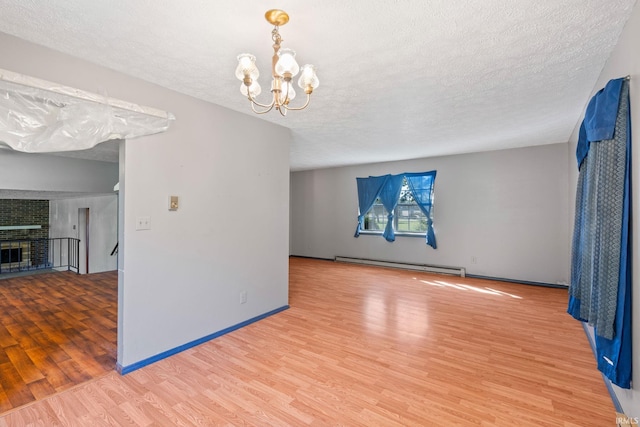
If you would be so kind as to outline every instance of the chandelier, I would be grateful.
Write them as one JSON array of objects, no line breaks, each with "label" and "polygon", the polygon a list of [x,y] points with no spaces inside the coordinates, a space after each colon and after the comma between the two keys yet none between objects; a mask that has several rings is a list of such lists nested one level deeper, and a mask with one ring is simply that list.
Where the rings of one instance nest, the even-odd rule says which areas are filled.
[{"label": "chandelier", "polygon": [[[238,65],[235,72],[236,77],[242,82],[240,92],[250,100],[252,110],[258,114],[264,114],[275,108],[281,115],[285,116],[288,110],[302,110],[309,105],[311,93],[320,85],[313,65],[307,64],[300,68],[295,59],[296,52],[287,48],[281,48],[282,39],[279,33],[279,26],[285,25],[289,20],[288,14],[282,10],[272,9],[265,13],[266,20],[273,25],[272,36],[274,53],[272,60],[272,78],[271,87],[272,99],[269,104],[263,104],[257,101],[256,97],[261,93],[261,88],[257,80],[259,73],[255,63],[255,55],[245,53],[238,56]],[[296,95],[292,80],[299,72],[301,73],[298,83],[299,87],[305,91],[306,101],[301,107],[293,107],[289,105]]]}]

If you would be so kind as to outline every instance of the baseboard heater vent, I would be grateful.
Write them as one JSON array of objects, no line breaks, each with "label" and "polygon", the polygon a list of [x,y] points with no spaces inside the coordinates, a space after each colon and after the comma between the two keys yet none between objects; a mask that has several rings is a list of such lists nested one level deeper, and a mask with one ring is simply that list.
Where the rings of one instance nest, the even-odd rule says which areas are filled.
[{"label": "baseboard heater vent", "polygon": [[347,257],[339,256],[335,256],[335,262],[342,262],[387,267],[436,273],[441,274],[448,274],[463,277],[466,275],[465,268],[461,267],[438,266],[422,264],[406,263],[390,261],[386,261]]}]

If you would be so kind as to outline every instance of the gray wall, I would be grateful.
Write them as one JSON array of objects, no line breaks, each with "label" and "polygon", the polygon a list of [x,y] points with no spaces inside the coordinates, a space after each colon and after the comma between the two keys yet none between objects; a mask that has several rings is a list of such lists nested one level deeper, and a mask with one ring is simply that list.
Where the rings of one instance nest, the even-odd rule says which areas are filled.
[{"label": "gray wall", "polygon": [[[139,80],[0,33],[0,67],[85,90],[107,94],[112,97],[173,112],[177,119],[165,133],[128,141],[121,145],[119,211],[120,224],[118,346],[118,363],[124,367],[286,305],[288,301],[289,130],[246,115],[188,97]],[[135,231],[135,220],[143,215],[151,218],[151,230]],[[176,212],[168,212],[168,195],[180,195],[182,207]],[[240,304],[240,291],[247,291],[247,304]]]},{"label": "gray wall", "polygon": [[[633,377],[633,389],[625,390],[613,385],[614,390],[626,414],[632,417],[640,417],[640,326],[640,289],[638,285],[640,281],[640,230],[640,199],[637,195],[640,187],[640,176],[637,171],[640,159],[640,151],[637,144],[640,140],[640,52],[637,47],[640,39],[640,3],[636,3],[631,17],[627,23],[615,49],[606,64],[589,98],[585,99],[585,108],[591,96],[606,85],[609,80],[630,75],[630,93],[633,149],[632,154],[632,187],[633,191],[632,204],[632,253],[633,276],[632,283],[632,331],[634,372]],[[579,126],[582,119],[577,125],[570,140],[569,168],[570,172],[570,197],[574,201],[578,174],[575,157]],[[574,205],[571,205],[571,227],[573,228]]]},{"label": "gray wall", "polygon": [[[121,241],[124,245],[119,267],[124,289],[121,293],[124,324],[119,336],[124,340],[124,365],[188,341],[197,339],[288,304],[289,144],[290,134],[287,129],[203,102],[167,93],[166,103],[161,104],[179,117],[168,132],[139,140],[127,141],[121,148],[121,167],[125,170],[120,182],[119,201],[126,208],[121,223]],[[138,217],[150,217],[151,230],[136,231],[135,223]],[[174,212],[168,210],[169,195],[179,196],[180,208]],[[241,291],[247,291],[248,301],[240,306],[239,297]]]},{"label": "gray wall", "polygon": [[[345,256],[418,263],[465,267],[470,274],[549,283],[568,283],[568,235],[567,144],[556,144],[536,147],[329,169],[297,172],[291,173],[291,255],[327,258]],[[436,250],[426,245],[423,238],[399,237],[391,244],[379,236],[365,235],[354,238],[358,208],[355,178],[392,173],[429,171],[436,169],[434,226],[438,246]]]},{"label": "gray wall", "polygon": [[[89,225],[89,273],[95,273],[116,270],[117,266],[117,257],[109,255],[117,241],[117,229],[118,207],[117,194],[107,195],[56,200],[52,200],[49,205],[50,215],[50,237],[70,237],[81,238],[80,230],[78,226],[78,210],[88,208],[90,216]],[[81,266],[80,271],[85,272],[86,257],[81,254],[80,259]],[[81,244],[81,253],[85,245],[84,240]]]},{"label": "gray wall", "polygon": [[[43,154],[31,154],[16,152],[9,149],[0,149],[0,190],[52,191],[59,192],[102,193],[112,193],[114,185],[118,182],[118,165],[114,163],[88,160],[81,160]],[[0,57],[0,66],[8,69],[10,64],[6,64],[2,57]],[[6,40],[0,32],[0,46],[5,46]]]}]

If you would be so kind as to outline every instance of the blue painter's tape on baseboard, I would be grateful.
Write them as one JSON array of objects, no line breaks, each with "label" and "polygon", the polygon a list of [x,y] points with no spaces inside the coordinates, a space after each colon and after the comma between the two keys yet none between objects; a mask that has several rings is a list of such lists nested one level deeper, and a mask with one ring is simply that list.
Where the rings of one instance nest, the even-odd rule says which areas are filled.
[{"label": "blue painter's tape on baseboard", "polygon": [[[601,372],[602,377],[617,412],[624,413],[623,409],[613,389],[611,381]],[[596,348],[595,343],[589,330],[586,322],[581,322],[591,348],[594,355],[597,359],[597,352]]]},{"label": "blue painter's tape on baseboard", "polygon": [[198,345],[248,325],[285,310],[289,308],[289,304],[265,313],[232,326],[217,332],[166,351],[133,364],[127,366],[123,366],[119,364],[116,365],[116,371],[122,375],[126,374],[158,361]]}]

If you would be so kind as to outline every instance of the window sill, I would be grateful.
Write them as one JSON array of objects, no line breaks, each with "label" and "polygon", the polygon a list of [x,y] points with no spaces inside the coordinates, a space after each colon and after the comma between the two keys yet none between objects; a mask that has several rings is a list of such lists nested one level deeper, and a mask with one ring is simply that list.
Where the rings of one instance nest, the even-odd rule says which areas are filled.
[{"label": "window sill", "polygon": [[[395,232],[394,236],[399,237],[417,237],[426,238],[426,233],[417,233],[399,232]],[[383,232],[384,231],[379,231],[361,230],[359,235],[369,235],[382,236]]]}]

